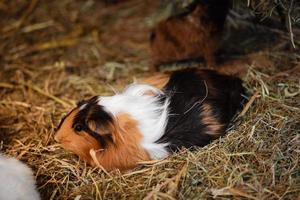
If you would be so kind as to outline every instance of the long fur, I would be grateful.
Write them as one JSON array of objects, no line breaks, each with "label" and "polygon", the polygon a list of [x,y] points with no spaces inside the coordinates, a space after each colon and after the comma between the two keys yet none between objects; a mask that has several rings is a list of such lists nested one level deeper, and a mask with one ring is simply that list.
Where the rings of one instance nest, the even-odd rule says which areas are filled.
[{"label": "long fur", "polygon": [[174,72],[171,76],[169,81],[163,89],[170,101],[169,108],[168,124],[164,134],[157,142],[160,143],[169,142],[168,147],[169,151],[175,151],[183,147],[187,148],[206,145],[214,139],[225,134],[226,128],[237,111],[240,107],[243,99],[242,95],[244,91],[241,80],[234,77],[221,75],[213,71],[207,70],[198,71],[188,70],[184,70],[182,71]]},{"label": "long fur", "polygon": [[40,198],[38,193],[36,189],[34,178],[31,169],[21,162],[14,158],[10,158],[2,155],[0,155],[0,199],[3,200],[39,200]]},{"label": "long fur", "polygon": [[[164,93],[162,91],[154,87],[148,85],[142,84],[132,84],[125,89],[123,93],[117,94],[111,97],[99,97],[99,105],[102,105],[109,112],[116,116],[120,113],[126,113],[130,114],[133,118],[139,122],[138,126],[143,137],[142,142],[142,146],[149,152],[151,159],[160,159],[165,157],[169,154],[164,147],[167,146],[167,142],[165,143],[155,143],[164,133],[165,128],[167,124],[168,108],[169,102],[167,98],[162,104],[161,101],[161,97]],[[150,92],[157,95],[146,95]]]},{"label": "long fur", "polygon": [[[207,145],[213,140],[225,134],[225,130],[242,103],[244,90],[241,79],[229,76],[221,75],[213,71],[205,70],[181,70],[173,73],[169,76],[154,76],[160,79],[151,78],[146,80],[147,84],[142,82],[129,85],[123,92],[107,97],[96,96],[86,101],[79,103],[78,107],[72,110],[60,123],[55,139],[63,144],[65,148],[74,152],[92,165],[99,163],[108,170],[115,169],[128,169],[137,165],[139,161],[164,158],[183,147],[187,148]],[[90,154],[91,149],[95,149],[97,161]]]}]

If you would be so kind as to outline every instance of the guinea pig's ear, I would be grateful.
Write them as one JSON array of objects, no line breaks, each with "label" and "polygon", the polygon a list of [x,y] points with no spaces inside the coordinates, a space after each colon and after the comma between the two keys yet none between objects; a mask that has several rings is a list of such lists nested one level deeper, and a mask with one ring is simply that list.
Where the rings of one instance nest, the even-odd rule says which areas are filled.
[{"label": "guinea pig's ear", "polygon": [[114,122],[114,118],[107,112],[104,110],[102,106],[98,105],[96,105],[90,109],[90,111],[86,120],[86,124],[91,131],[97,135],[98,140],[100,140],[100,143],[104,144],[108,142],[116,143],[116,138],[114,133],[116,132],[116,127]]},{"label": "guinea pig's ear", "polygon": [[89,119],[87,122],[87,127],[88,125],[89,129],[101,136],[103,136],[103,137],[112,135],[111,124],[110,126],[109,122],[105,123],[105,124],[99,120]]}]

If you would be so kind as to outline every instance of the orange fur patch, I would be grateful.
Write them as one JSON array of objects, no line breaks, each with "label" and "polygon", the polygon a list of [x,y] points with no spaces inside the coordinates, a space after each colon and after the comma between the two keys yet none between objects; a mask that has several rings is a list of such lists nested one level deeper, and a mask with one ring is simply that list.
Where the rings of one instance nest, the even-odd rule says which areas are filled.
[{"label": "orange fur patch", "polygon": [[162,73],[158,73],[160,74],[156,74],[152,76],[142,79],[142,83],[148,84],[159,89],[162,89],[168,82],[170,78],[170,75],[168,74]]},{"label": "orange fur patch", "polygon": [[55,139],[58,143],[59,142],[67,141],[68,136],[69,136],[75,133],[73,132],[72,127],[72,126],[74,118],[78,112],[79,110],[77,109],[75,109],[71,111],[71,112],[65,119],[59,130],[58,130],[55,135]]},{"label": "orange fur patch", "polygon": [[201,114],[201,119],[203,124],[207,125],[208,130],[208,134],[216,138],[220,136],[224,131],[225,125],[220,123],[214,116],[212,109],[212,107],[208,104],[204,104],[202,105],[203,111]]},{"label": "orange fur patch", "polygon": [[129,114],[121,113],[116,118],[116,127],[113,133],[116,137],[116,141],[114,145],[109,145],[104,151],[96,152],[96,157],[99,163],[107,170],[111,170],[116,169],[125,170],[130,169],[137,166],[138,162],[150,160],[148,153],[142,148],[140,144],[142,139],[142,136],[138,128],[138,122],[132,119]]}]

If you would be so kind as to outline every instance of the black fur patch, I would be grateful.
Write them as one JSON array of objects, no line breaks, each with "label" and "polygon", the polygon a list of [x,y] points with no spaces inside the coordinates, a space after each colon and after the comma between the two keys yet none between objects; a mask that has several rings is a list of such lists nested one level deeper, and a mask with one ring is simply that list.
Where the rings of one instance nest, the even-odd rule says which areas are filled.
[{"label": "black fur patch", "polygon": [[150,37],[150,42],[153,42],[156,37],[156,36],[155,32],[151,32]]},{"label": "black fur patch", "polygon": [[229,76],[221,75],[213,71],[207,70],[198,71],[192,70],[182,70],[172,74],[169,81],[163,90],[170,99],[170,104],[169,106],[170,114],[164,136],[157,141],[159,143],[169,143],[169,151],[175,151],[183,147],[189,148],[195,146],[204,146],[211,142],[215,138],[210,133],[209,126],[204,121],[202,114],[210,114],[204,112],[203,106],[208,104],[212,111],[211,117],[218,124],[225,126],[220,132],[215,134],[219,136],[225,134],[225,130],[228,125],[239,108],[241,108],[241,103],[243,99],[242,95],[244,91],[241,80],[237,78]]},{"label": "black fur patch", "polygon": [[211,22],[212,22],[218,26],[216,27],[222,28],[226,19],[226,14],[227,16],[228,11],[232,5],[231,0],[200,0],[199,3],[200,3],[207,8],[207,11],[206,16],[204,20]]},{"label": "black fur patch", "polygon": [[81,124],[83,128],[83,130],[96,139],[103,148],[107,145],[107,142],[112,142],[112,140],[111,135],[102,136],[102,135],[90,129],[87,123],[92,120],[97,126],[105,126],[109,123],[113,123],[113,119],[111,115],[105,111],[101,105],[98,105],[98,101],[99,97],[95,96],[81,104],[80,106],[84,106],[84,108],[80,110],[79,111],[75,117],[73,123],[72,127],[74,130],[74,128],[77,124]]},{"label": "black fur patch", "polygon": [[232,5],[231,0],[194,0],[185,8],[179,10],[183,10],[180,12],[175,12],[175,14],[170,18],[181,18],[186,16],[193,12],[197,7],[198,6],[205,8],[206,12],[204,20],[208,22],[212,22],[222,27],[225,21],[227,13],[229,9]]}]

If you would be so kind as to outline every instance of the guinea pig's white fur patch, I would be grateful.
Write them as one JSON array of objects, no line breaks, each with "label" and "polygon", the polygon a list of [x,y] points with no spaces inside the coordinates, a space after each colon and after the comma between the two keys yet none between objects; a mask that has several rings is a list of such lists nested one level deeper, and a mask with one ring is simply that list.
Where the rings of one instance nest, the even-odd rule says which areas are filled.
[{"label": "guinea pig's white fur patch", "polygon": [[0,155],[0,199],[3,200],[39,200],[40,198],[39,194],[36,189],[35,182],[31,169],[24,164],[20,161],[14,158],[10,158],[2,155]]},{"label": "guinea pig's white fur patch", "polygon": [[[164,158],[169,155],[168,151],[164,148],[169,144],[165,143],[161,144],[154,143],[163,136],[168,119],[168,109],[169,101],[167,98],[162,103],[159,95],[164,93],[162,91],[154,87],[144,84],[139,84],[135,83],[130,85],[122,92],[110,97],[99,97],[98,104],[103,106],[109,113],[113,114],[117,118],[118,113],[128,113],[134,119],[139,123],[138,127],[143,137],[141,144],[146,151],[150,154],[151,159],[160,159]],[[158,94],[156,95],[146,95],[150,93],[153,94]]]}]

